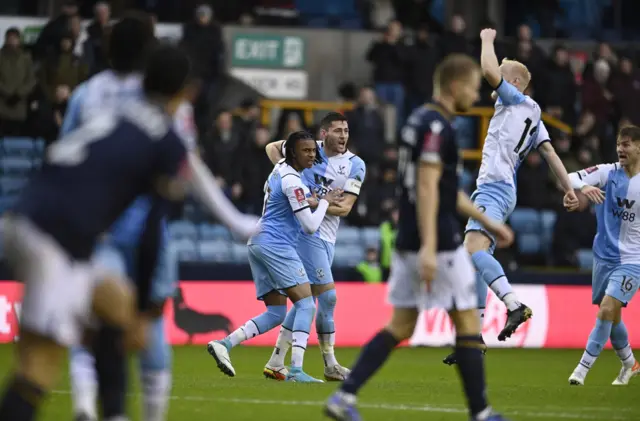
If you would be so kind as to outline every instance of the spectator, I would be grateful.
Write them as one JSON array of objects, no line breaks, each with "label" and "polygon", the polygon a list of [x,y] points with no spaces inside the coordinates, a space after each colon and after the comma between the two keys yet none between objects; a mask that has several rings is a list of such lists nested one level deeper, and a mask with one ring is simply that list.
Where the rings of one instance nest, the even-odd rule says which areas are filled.
[{"label": "spectator", "polygon": [[235,124],[239,127],[246,133],[246,137],[250,138],[254,136],[257,127],[259,123],[260,115],[260,108],[257,102],[252,98],[247,98],[241,102],[238,114],[234,116]]},{"label": "spectator", "polygon": [[279,125],[280,129],[277,134],[277,139],[287,139],[290,134],[297,131],[306,130],[303,123],[301,113],[294,111],[290,111],[287,113],[283,113]]},{"label": "spectator", "polygon": [[74,45],[73,33],[68,32],[61,36],[59,48],[57,54],[52,54],[43,64],[39,72],[39,81],[42,89],[46,97],[50,103],[56,103],[60,98],[60,92],[70,93],[78,85],[88,78],[88,69],[78,56],[73,53]]},{"label": "spectator", "polygon": [[43,60],[55,53],[59,46],[63,36],[68,33],[69,27],[69,17],[78,15],[78,7],[76,1],[70,0],[65,0],[62,5],[61,14],[47,23],[40,33],[33,49],[34,59],[37,61]]},{"label": "spectator", "polygon": [[245,152],[243,178],[243,184],[246,192],[245,199],[249,208],[248,212],[259,215],[262,211],[264,196],[264,187],[265,181],[274,166],[266,155],[265,150],[266,145],[271,141],[271,136],[268,128],[257,124],[253,129]]},{"label": "spectator", "polygon": [[553,57],[549,62],[543,78],[545,89],[541,91],[540,100],[547,109],[551,108],[553,114],[562,120],[571,124],[575,123],[575,106],[577,95],[577,86],[575,82],[575,77],[570,67],[568,50],[563,45],[559,45],[554,48]]},{"label": "spectator", "polygon": [[95,5],[94,11],[95,17],[93,22],[89,25],[87,30],[88,38],[85,42],[83,47],[84,57],[89,67],[89,71],[91,75],[98,73],[109,67],[107,52],[107,44],[110,31],[110,7],[107,2],[101,1]]},{"label": "spectator", "polygon": [[640,124],[640,107],[638,104],[638,99],[640,95],[640,78],[630,57],[622,57],[619,63],[619,72],[611,83],[612,94],[616,99],[618,109],[618,113],[620,117],[627,120],[636,125]]},{"label": "spectator", "polygon": [[537,151],[531,151],[519,169],[517,178],[518,200],[518,205],[524,207],[536,209],[543,209],[550,208],[549,197],[551,192],[548,182],[548,169]]},{"label": "spectator", "polygon": [[366,251],[366,259],[357,265],[356,270],[360,276],[361,280],[369,284],[380,284],[383,280],[383,273],[380,266],[378,253],[378,249],[374,247],[368,247]]},{"label": "spectator", "polygon": [[365,87],[360,90],[360,94],[358,102],[355,108],[346,114],[349,122],[350,136],[349,147],[351,151],[359,155],[367,164],[370,167],[378,165],[382,159],[385,146],[385,129],[383,117],[378,107],[374,90],[369,87]]},{"label": "spectator", "polygon": [[378,98],[394,106],[399,121],[403,115],[405,94],[403,86],[406,61],[405,47],[399,42],[402,35],[402,25],[397,21],[392,21],[385,32],[381,41],[374,42],[368,51],[366,57],[368,61],[372,63],[373,69],[373,77],[376,93]]},{"label": "spectator", "polygon": [[6,32],[4,45],[0,51],[0,137],[9,135],[18,136],[22,134],[24,124],[27,118],[28,97],[36,84],[33,66],[30,55],[22,50],[19,29],[10,27]]},{"label": "spectator", "polygon": [[214,19],[211,7],[205,4],[197,7],[194,21],[187,23],[183,26],[183,37],[181,43],[190,56],[193,68],[193,76],[202,80],[202,87],[194,109],[196,123],[198,127],[206,127],[206,121],[210,114],[209,104],[214,97],[222,73],[224,52],[225,52],[221,28]]},{"label": "spectator", "polygon": [[586,78],[583,85],[582,105],[583,113],[577,130],[579,135],[584,136],[593,130],[597,133],[603,133],[609,120],[613,113],[612,104],[614,97],[607,87],[610,75],[610,65],[603,59],[598,59],[594,65],[593,78]]},{"label": "spectator", "polygon": [[441,32],[440,24],[431,16],[429,11],[431,0],[392,0],[396,18],[405,26],[413,30],[417,30],[425,25],[428,25],[434,29],[434,32]]},{"label": "spectator", "polygon": [[462,16],[457,14],[451,17],[450,27],[443,35],[441,40],[442,56],[445,57],[450,54],[456,53],[471,54],[471,46],[465,36],[466,26],[466,22]]},{"label": "spectator", "polygon": [[438,49],[430,39],[428,27],[423,26],[418,29],[416,39],[414,45],[409,48],[409,61],[407,81],[407,116],[413,110],[430,99],[432,95],[433,81],[433,75],[440,56]]},{"label": "spectator", "polygon": [[228,111],[223,111],[218,116],[214,126],[203,138],[201,143],[204,161],[208,166],[216,178],[220,186],[226,189],[233,201],[239,201],[243,194],[243,189],[241,184],[242,166],[237,163],[243,162],[246,158],[242,156],[246,145],[243,136],[242,130],[234,124],[232,114]]}]

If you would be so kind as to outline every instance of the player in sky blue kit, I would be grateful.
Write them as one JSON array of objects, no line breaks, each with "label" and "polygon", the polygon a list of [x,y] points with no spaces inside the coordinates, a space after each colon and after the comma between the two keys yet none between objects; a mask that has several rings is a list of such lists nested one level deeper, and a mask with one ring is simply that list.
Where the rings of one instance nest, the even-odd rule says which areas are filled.
[{"label": "player in sky blue kit", "polygon": [[316,142],[308,132],[294,132],[288,137],[285,148],[285,158],[276,165],[266,182],[263,212],[261,220],[261,231],[249,239],[249,260],[256,288],[256,297],[265,303],[267,311],[251,319],[223,340],[209,342],[208,349],[222,372],[231,377],[235,376],[235,370],[231,363],[229,354],[232,348],[244,341],[265,333],[282,324],[285,319],[288,296],[293,303],[296,311],[292,329],[292,359],[286,380],[297,382],[320,382],[302,371],[303,359],[315,310],[315,306],[306,272],[296,249],[301,228],[308,234],[313,234],[319,229],[329,206],[341,201],[342,189],[329,190],[317,203],[315,212],[310,211],[309,190],[301,180],[301,172],[321,160]]},{"label": "player in sky blue kit", "polygon": [[[322,141],[319,144],[319,151],[323,159],[321,163],[315,165],[310,169],[303,170],[302,178],[313,194],[321,196],[333,189],[343,189],[345,194],[344,200],[329,207],[320,228],[316,233],[309,235],[303,232],[298,239],[297,250],[310,280],[313,296],[317,298],[316,330],[324,362],[324,376],[327,381],[343,381],[351,371],[338,363],[334,353],[335,335],[334,312],[337,301],[335,285],[331,270],[337,233],[341,218],[348,215],[356,201],[366,174],[365,164],[359,157],[347,150],[349,131],[347,120],[341,113],[333,112],[326,115],[320,123]],[[289,312],[282,326],[275,348],[269,361],[263,370],[265,377],[279,380],[286,380],[285,357],[291,345],[293,325],[296,311],[294,306]],[[283,157],[284,140],[267,145],[266,152],[274,164]]]},{"label": "player in sky blue kit", "polygon": [[[505,59],[500,66],[493,47],[497,31],[485,28],[480,35],[482,40],[481,65],[484,77],[495,90],[495,112],[490,122],[482,153],[482,159],[476,189],[471,198],[477,207],[491,218],[506,221],[516,206],[516,171],[531,150],[536,149],[541,153],[558,179],[565,193],[573,194],[566,170],[551,144],[548,133],[541,120],[541,109],[535,101],[523,93],[529,84],[531,76],[527,68],[522,63]],[[473,217],[466,226],[464,244],[471,255],[478,274],[478,308],[483,319],[488,286],[507,307],[507,322],[497,338],[502,341],[510,337],[518,327],[532,316],[532,310],[520,302],[509,282],[500,263],[494,258],[495,240]],[[455,354],[451,354],[443,361],[448,364],[455,364]]]},{"label": "player in sky blue kit", "polygon": [[[586,376],[609,339],[622,364],[622,368],[612,385],[627,385],[632,377],[640,374],[640,363],[636,361],[629,343],[628,332],[622,318],[622,308],[627,306],[640,286],[640,127],[628,126],[620,130],[617,140],[618,163],[599,165],[569,174],[573,187],[582,191],[592,202],[596,203],[597,232],[593,242],[592,302],[599,306],[596,323],[589,336],[584,354],[569,379],[570,385],[584,385]],[[577,207],[565,197],[565,207],[571,211]]]},{"label": "player in sky blue kit", "polygon": [[[54,385],[64,364],[65,348],[79,344],[94,315],[98,316],[119,348],[124,348],[123,334],[133,320],[135,311],[132,294],[126,299],[127,284],[123,282],[110,289],[104,288],[121,275],[94,262],[91,257],[100,237],[138,196],[145,195],[179,201],[186,194],[185,170],[187,165],[186,150],[182,141],[172,129],[171,115],[188,76],[190,66],[187,54],[174,47],[160,47],[150,55],[143,82],[145,99],[125,104],[115,113],[106,112],[63,137],[48,148],[42,170],[33,176],[4,222],[5,246],[7,260],[16,276],[25,285],[16,371],[0,403],[0,420],[31,421],[43,397]],[[124,414],[106,414],[104,420],[123,420]]]},{"label": "player in sky blue kit", "polygon": [[351,372],[338,391],[326,403],[325,412],[330,418],[340,421],[360,421],[361,417],[356,407],[356,396],[364,385],[386,361],[395,347],[412,336],[421,309],[442,308],[448,312],[455,326],[459,373],[464,389],[472,421],[504,421],[503,417],[495,413],[487,402],[480,321],[478,313],[474,269],[469,255],[462,244],[458,214],[477,219],[500,240],[500,245],[508,245],[513,239],[513,234],[501,220],[493,220],[475,208],[467,195],[459,189],[460,155],[451,121],[455,113],[467,111],[478,98],[481,79],[480,69],[475,61],[468,56],[453,54],[444,59],[435,70],[433,103],[417,108],[411,115],[402,129],[399,156],[399,183],[402,191],[399,202],[398,232],[389,281],[388,300],[393,307],[392,319],[365,346]]},{"label": "player in sky blue kit", "polygon": [[[171,349],[166,339],[162,310],[165,300],[174,293],[177,276],[169,261],[168,250],[164,245],[167,237],[166,220],[156,221],[161,237],[157,271],[154,259],[148,266],[139,257],[142,248],[139,242],[147,237],[141,235],[143,228],[149,229],[151,224],[150,218],[157,204],[146,197],[141,197],[128,209],[114,225],[98,249],[94,258],[102,264],[129,276],[139,283],[142,272],[148,272],[153,279],[151,289],[153,308],[146,312],[150,323],[147,348],[140,355],[141,381],[143,392],[143,416],[145,421],[161,421],[165,419],[171,385]],[[142,88],[140,70],[149,45],[153,42],[153,27],[148,15],[135,13],[127,16],[115,24],[111,32],[109,54],[112,68],[100,73],[81,85],[74,91],[62,128],[62,133],[67,133],[79,125],[140,96]],[[183,99],[174,112],[174,127],[189,151],[189,163],[193,173],[192,183],[198,195],[219,218],[241,236],[247,238],[256,222],[255,218],[242,215],[231,205],[222,192],[216,192],[216,186],[209,172],[195,154],[196,136],[191,105]],[[83,347],[76,347],[71,354],[71,381],[73,394],[74,412],[78,421],[97,419],[96,403],[100,380],[100,371],[96,372],[96,358]],[[109,358],[114,358],[119,354],[106,344],[104,352]],[[122,406],[124,397],[111,393],[109,399],[115,399],[118,406]]]}]

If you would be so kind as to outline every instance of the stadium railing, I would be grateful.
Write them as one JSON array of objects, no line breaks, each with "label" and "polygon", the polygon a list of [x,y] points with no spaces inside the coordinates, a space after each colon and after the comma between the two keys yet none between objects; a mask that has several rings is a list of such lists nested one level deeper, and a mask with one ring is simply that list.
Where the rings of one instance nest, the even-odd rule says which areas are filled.
[{"label": "stadium railing", "polygon": [[[302,110],[305,124],[308,128],[314,124],[314,113],[321,111],[346,111],[354,108],[355,103],[347,102],[311,101],[279,100],[262,100],[261,103],[262,110],[261,119],[262,124],[267,125],[270,123],[272,110],[276,109],[285,110]],[[458,115],[477,118],[479,122],[477,131],[478,141],[478,149],[466,149],[462,151],[462,157],[466,160],[479,161],[482,156],[482,148],[484,143],[484,139],[488,130],[490,120],[495,110],[491,107],[475,107],[464,113],[459,113]],[[546,113],[543,113],[543,120],[546,125],[568,134],[572,135],[572,129],[569,125]]]}]

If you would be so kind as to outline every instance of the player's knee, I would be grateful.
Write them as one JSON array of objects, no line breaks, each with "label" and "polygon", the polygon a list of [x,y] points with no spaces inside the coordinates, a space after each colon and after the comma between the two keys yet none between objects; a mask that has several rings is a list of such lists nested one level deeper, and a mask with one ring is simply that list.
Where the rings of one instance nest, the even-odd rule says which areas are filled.
[{"label": "player's knee", "polygon": [[315,303],[312,297],[308,295],[308,297],[303,298],[294,303],[295,308],[296,306],[296,311],[299,315],[300,312],[308,312],[315,313]]},{"label": "player's knee", "polygon": [[269,315],[273,322],[273,325],[276,326],[283,324],[287,314],[287,309],[286,305],[282,306],[268,306],[267,311]]},{"label": "player's knee", "polygon": [[130,285],[125,281],[115,278],[109,278],[99,283],[94,291],[93,302],[93,309],[98,318],[104,322],[115,327],[126,328],[132,323],[135,312],[135,298],[134,293]]},{"label": "player's knee", "polygon": [[49,339],[31,333],[27,331],[23,331],[18,345],[18,359],[17,374],[22,378],[45,391],[51,390],[57,381],[66,352],[65,348]]},{"label": "player's knee", "polygon": [[486,235],[481,232],[477,231],[469,231],[465,236],[464,245],[469,254],[473,254],[479,251],[483,251],[489,249],[491,245],[491,241]]},{"label": "player's knee", "polygon": [[611,296],[605,295],[600,305],[598,316],[600,320],[610,321],[614,321],[620,317],[622,303]]},{"label": "player's knee", "polygon": [[332,311],[335,307],[337,303],[337,295],[335,289],[330,290],[326,291],[321,294],[317,297],[319,305],[319,311]]}]

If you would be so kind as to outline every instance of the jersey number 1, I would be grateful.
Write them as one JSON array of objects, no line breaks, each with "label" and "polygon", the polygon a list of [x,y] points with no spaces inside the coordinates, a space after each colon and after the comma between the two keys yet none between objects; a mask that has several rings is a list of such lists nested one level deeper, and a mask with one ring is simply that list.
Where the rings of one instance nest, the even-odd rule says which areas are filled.
[{"label": "jersey number 1", "polygon": [[526,157],[531,145],[529,145],[521,151],[522,148],[525,141],[528,137],[533,136],[536,132],[538,127],[537,126],[530,130],[532,124],[532,120],[530,118],[526,118],[524,122],[525,122],[525,127],[518,143],[514,150],[515,154],[519,154],[519,159],[522,160]]}]

